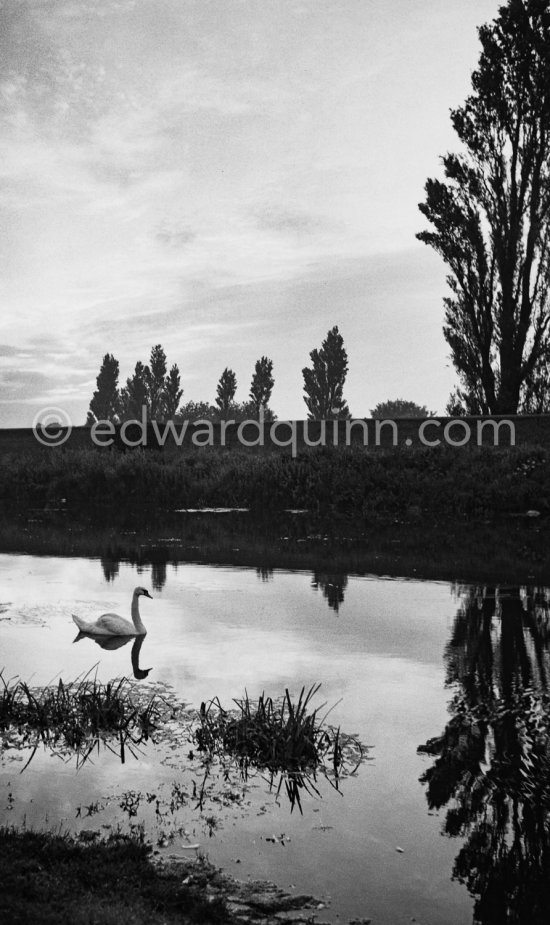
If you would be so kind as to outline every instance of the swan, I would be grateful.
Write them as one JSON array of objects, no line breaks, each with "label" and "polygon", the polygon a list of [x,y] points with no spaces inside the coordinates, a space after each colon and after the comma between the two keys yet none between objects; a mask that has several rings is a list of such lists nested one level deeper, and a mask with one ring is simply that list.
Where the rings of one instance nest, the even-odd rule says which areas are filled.
[{"label": "swan", "polygon": [[132,622],[114,613],[105,613],[94,622],[88,622],[72,613],[73,620],[81,632],[97,636],[138,636],[145,635],[147,631],[141,620],[139,612],[139,597],[143,595],[151,599],[153,598],[146,589],[138,586],[133,593],[131,608]]}]

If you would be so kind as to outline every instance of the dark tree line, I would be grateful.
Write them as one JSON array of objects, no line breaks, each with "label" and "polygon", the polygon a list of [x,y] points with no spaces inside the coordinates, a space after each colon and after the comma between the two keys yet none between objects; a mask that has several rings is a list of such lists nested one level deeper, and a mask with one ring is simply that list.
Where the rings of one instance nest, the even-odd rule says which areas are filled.
[{"label": "dark tree line", "polygon": [[119,363],[112,354],[105,354],[96,382],[96,389],[91,400],[88,415],[88,425],[98,420],[105,420],[119,423],[124,420],[141,419],[142,409],[146,409],[147,420],[162,420],[171,419],[176,416],[183,393],[180,382],[180,372],[176,363],[168,370],[165,352],[159,343],[152,348],[149,365],[144,365],[141,361],[137,361],[133,374],[127,379],[124,387],[119,390]]},{"label": "dark tree line", "polygon": [[[251,381],[248,400],[242,403],[236,402],[237,376],[229,366],[224,369],[217,384],[214,403],[190,401],[181,405],[183,393],[179,368],[175,363],[168,371],[166,355],[159,343],[152,348],[148,366],[138,360],[132,375],[127,379],[124,387],[119,388],[119,363],[112,354],[105,354],[98,376],[88,415],[88,425],[102,419],[118,423],[128,420],[141,420],[144,408],[147,420],[228,420],[259,419],[262,415],[265,421],[275,420],[275,416],[269,405],[274,385],[273,361],[265,355],[256,361]],[[348,369],[347,353],[337,326],[328,332],[320,348],[310,352],[312,367],[303,369],[305,401],[311,419],[350,418],[349,408],[343,397],[343,389]]]},{"label": "dark tree line", "polygon": [[159,343],[152,348],[148,366],[137,360],[133,374],[127,379],[124,387],[119,388],[119,363],[112,354],[105,354],[96,382],[96,389],[91,400],[87,423],[91,425],[96,421],[103,420],[119,423],[128,420],[141,420],[144,408],[147,420],[210,419],[208,420],[259,418],[261,411],[267,421],[275,419],[269,405],[274,382],[272,360],[263,356],[256,362],[250,388],[249,401],[240,404],[235,401],[237,381],[234,371],[228,368],[224,370],[217,384],[215,404],[204,402],[189,402],[181,404],[183,393],[179,368],[176,363],[168,370],[166,356],[162,347]]},{"label": "dark tree line", "polygon": [[452,125],[462,145],[462,153],[443,156],[445,182],[430,178],[426,184],[426,201],[419,206],[434,230],[420,232],[419,239],[437,250],[449,268],[448,284],[452,294],[446,299],[444,332],[460,382],[448,405],[449,413],[511,414],[518,412],[547,412],[550,408],[548,381],[550,361],[550,10],[547,0],[509,0],[494,21],[478,29],[482,49],[477,70],[472,74],[472,94],[451,115]]}]

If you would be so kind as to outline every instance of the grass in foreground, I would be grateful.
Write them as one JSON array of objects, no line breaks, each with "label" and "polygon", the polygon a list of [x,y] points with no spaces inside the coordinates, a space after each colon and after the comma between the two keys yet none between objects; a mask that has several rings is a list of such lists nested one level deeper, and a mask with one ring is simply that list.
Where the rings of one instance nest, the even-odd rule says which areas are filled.
[{"label": "grass in foreground", "polygon": [[319,707],[311,710],[311,702],[321,686],[317,683],[306,692],[303,687],[297,700],[293,701],[287,688],[283,698],[277,701],[262,694],[257,701],[251,701],[246,693],[243,699],[234,701],[238,711],[226,711],[217,699],[201,705],[199,726],[195,733],[198,749],[211,758],[231,756],[236,759],[245,780],[252,769],[268,773],[271,787],[278,775],[277,797],[284,783],[292,810],[296,805],[302,812],[300,791],[318,793],[315,783],[318,774],[322,775],[337,789],[341,778],[355,772],[366,755],[364,749],[356,739],[325,723],[326,715],[319,720]]},{"label": "grass in foreground", "polygon": [[86,761],[95,747],[99,749],[100,743],[119,755],[123,763],[127,750],[135,757],[135,748],[148,739],[155,726],[156,713],[154,696],[144,705],[136,705],[128,689],[129,683],[125,678],[103,684],[87,675],[67,684],[61,680],[54,686],[31,689],[27,683],[17,679],[6,680],[0,671],[0,737],[8,746],[20,748],[32,747],[33,751],[25,767],[32,759],[40,743],[62,754],[76,754],[78,768]]},{"label": "grass in foreground", "polygon": [[221,923],[229,921],[223,901],[217,898],[212,902],[206,900],[207,871],[195,866],[191,883],[183,883],[184,872],[154,865],[149,857],[150,848],[137,839],[119,836],[97,843],[83,845],[71,837],[1,828],[0,833],[0,920],[6,925],[93,925],[134,925],[204,923]]}]

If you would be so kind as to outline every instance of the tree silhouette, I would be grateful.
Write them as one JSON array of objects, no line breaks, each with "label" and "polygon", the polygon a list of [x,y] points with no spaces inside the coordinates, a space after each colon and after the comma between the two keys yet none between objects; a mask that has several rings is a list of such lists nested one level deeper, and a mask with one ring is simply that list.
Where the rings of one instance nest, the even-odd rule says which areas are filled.
[{"label": "tree silhouette", "polygon": [[147,383],[149,414],[151,420],[156,420],[164,417],[165,409],[165,395],[167,368],[166,357],[165,352],[160,344],[152,347],[150,358],[150,365],[145,367]]},{"label": "tree silhouette", "polygon": [[414,402],[401,399],[397,399],[379,403],[371,411],[371,417],[377,419],[414,418],[431,418],[435,413],[428,410],[426,406],[420,406]]},{"label": "tree silhouette", "polygon": [[119,364],[112,354],[105,354],[96,380],[97,388],[90,403],[88,417],[88,424],[97,421],[109,421],[116,423],[120,420],[121,406],[121,399],[118,386],[119,370]]},{"label": "tree silhouette", "polygon": [[200,402],[188,401],[179,408],[178,414],[178,418],[182,420],[188,420],[192,421],[201,420],[214,420],[220,412],[210,404],[206,402]]},{"label": "tree silhouette", "polygon": [[268,407],[274,385],[273,370],[273,361],[265,356],[263,356],[256,362],[250,390],[250,407],[251,415],[258,418],[260,413],[260,409],[263,409],[264,417],[268,419],[273,417]]},{"label": "tree silhouette", "polygon": [[[430,179],[426,183],[426,201],[419,207],[435,230],[422,232],[416,237],[435,249],[451,270],[447,280],[452,294],[446,299],[444,332],[461,385],[451,399],[451,407],[469,413],[509,414],[531,406],[534,379],[541,382],[541,373],[550,356],[549,311],[550,257],[550,12],[547,0],[509,0],[492,23],[478,29],[482,50],[477,70],[472,75],[473,92],[462,106],[451,113],[452,124],[464,149],[464,155],[447,154],[443,159],[446,182]],[[543,405],[548,410],[550,397],[546,389]]]},{"label": "tree silhouette", "polygon": [[173,419],[177,414],[183,393],[183,389],[180,386],[180,375],[178,366],[175,363],[171,368],[169,373],[166,377],[162,394],[163,408],[163,416],[169,419]]},{"label": "tree silhouette", "polygon": [[145,408],[146,420],[150,420],[149,405],[149,388],[150,372],[148,367],[144,365],[141,361],[137,361],[133,375],[127,379],[125,387],[122,392],[123,412],[123,416],[125,420],[142,420],[143,408]]},{"label": "tree silhouette", "polygon": [[343,389],[348,369],[347,354],[337,326],[328,331],[327,338],[323,342],[320,350],[314,349],[310,354],[313,368],[306,368],[302,370],[304,381],[304,399],[309,413],[308,417],[313,420],[317,419],[346,418],[350,416],[349,409],[343,397]]},{"label": "tree silhouette", "polygon": [[216,403],[219,407],[222,419],[228,417],[235,395],[237,386],[236,375],[233,370],[226,367],[223,372],[218,383],[217,388]]},{"label": "tree silhouette", "polygon": [[321,589],[323,595],[327,601],[329,608],[333,609],[337,615],[341,606],[344,602],[345,591],[348,583],[348,575],[344,573],[313,571],[312,587],[316,590]]}]

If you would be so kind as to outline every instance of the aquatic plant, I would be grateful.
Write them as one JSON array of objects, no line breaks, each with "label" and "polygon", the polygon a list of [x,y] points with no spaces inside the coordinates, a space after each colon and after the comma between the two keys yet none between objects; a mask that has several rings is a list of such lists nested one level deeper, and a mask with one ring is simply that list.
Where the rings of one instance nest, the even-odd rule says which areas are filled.
[{"label": "aquatic plant", "polygon": [[307,692],[304,686],[297,699],[293,700],[287,688],[282,698],[275,700],[264,693],[255,701],[250,699],[246,691],[243,699],[234,701],[238,710],[225,710],[217,698],[201,705],[199,716],[200,723],[194,734],[197,748],[211,760],[217,758],[224,761],[228,756],[236,760],[244,780],[254,769],[266,774],[271,788],[277,779],[277,797],[284,783],[292,810],[296,805],[302,813],[301,790],[319,795],[315,782],[319,773],[337,789],[341,778],[354,773],[366,756],[366,749],[355,737],[343,734],[340,729],[326,724],[327,713],[320,720],[319,712],[325,705],[312,709],[311,702],[320,689],[320,684],[315,684]]},{"label": "aquatic plant", "polygon": [[98,751],[101,743],[120,757],[123,763],[128,750],[134,758],[140,744],[148,739],[155,728],[157,716],[155,696],[145,701],[133,699],[130,682],[125,678],[103,684],[90,676],[90,672],[68,683],[60,679],[57,684],[39,688],[31,688],[27,683],[17,679],[6,680],[0,670],[0,736],[5,747],[34,748],[25,766],[29,764],[41,743],[55,752],[64,756],[76,755],[78,768],[86,761],[95,747]]}]

